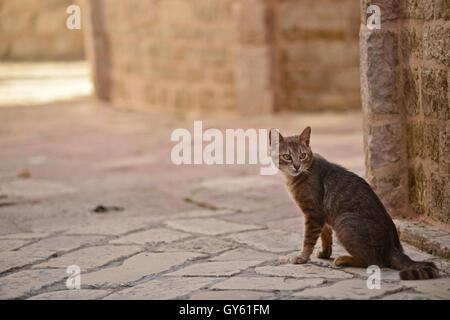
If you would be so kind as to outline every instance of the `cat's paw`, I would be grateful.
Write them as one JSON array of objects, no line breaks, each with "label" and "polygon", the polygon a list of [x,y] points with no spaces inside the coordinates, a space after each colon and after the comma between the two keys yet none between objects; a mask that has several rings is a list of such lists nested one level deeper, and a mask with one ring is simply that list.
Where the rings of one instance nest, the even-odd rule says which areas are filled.
[{"label": "cat's paw", "polygon": [[305,264],[308,260],[308,258],[305,258],[300,255],[298,256],[291,257],[290,263],[291,262],[293,264]]},{"label": "cat's paw", "polygon": [[324,259],[330,259],[331,255],[331,250],[328,250],[324,251],[319,251],[317,254],[317,258]]}]

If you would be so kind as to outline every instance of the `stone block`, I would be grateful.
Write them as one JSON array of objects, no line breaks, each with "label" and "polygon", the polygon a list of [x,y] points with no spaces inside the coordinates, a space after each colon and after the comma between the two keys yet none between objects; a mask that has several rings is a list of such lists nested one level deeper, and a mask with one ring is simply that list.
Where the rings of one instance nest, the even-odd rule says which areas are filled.
[{"label": "stone block", "polygon": [[366,280],[358,279],[350,279],[341,281],[340,281],[329,286],[317,288],[312,288],[304,290],[299,293],[294,294],[294,297],[299,298],[310,298],[333,299],[353,299],[357,300],[374,298],[385,294],[391,291],[395,291],[401,289],[401,285],[392,283],[382,283],[380,289],[369,289],[367,286]]},{"label": "stone block", "polygon": [[423,55],[424,45],[424,37],[423,32],[421,28],[405,27],[400,31],[401,51],[404,60],[406,61],[410,58],[422,59]]},{"label": "stone block", "polygon": [[375,192],[380,198],[389,212],[389,209],[396,209],[404,207],[407,204],[405,203],[406,197],[405,191],[401,183],[401,178],[397,175],[390,175],[386,176],[375,176],[372,182],[373,187]]},{"label": "stone block", "polygon": [[363,88],[362,92],[365,108],[369,108],[366,112],[378,114],[391,114],[398,113],[396,85],[398,78],[397,72],[398,58],[397,50],[398,44],[397,35],[390,31],[369,30],[365,27],[362,27],[360,34],[361,66],[360,65],[361,75],[361,81]]},{"label": "stone block", "polygon": [[159,279],[155,279],[126,289],[115,292],[104,299],[110,300],[122,300],[126,299],[141,300],[162,300],[175,299],[187,295],[204,287],[208,286],[212,283],[217,281],[217,279],[209,277],[194,277],[190,278],[180,277],[164,277]]},{"label": "stone block", "polygon": [[425,115],[439,119],[444,121],[449,119],[448,90],[447,72],[445,70],[431,69],[424,69],[422,72],[422,99],[423,111]]},{"label": "stone block", "polygon": [[419,73],[417,68],[404,68],[403,71],[403,103],[408,115],[414,116],[419,114],[420,110],[419,92],[420,88],[419,83]]},{"label": "stone block", "polygon": [[413,168],[409,168],[408,173],[408,183],[409,197],[409,201],[411,205],[417,214],[425,214],[426,210],[425,205],[426,205],[428,185],[428,181],[422,166],[419,166],[417,169]]},{"label": "stone block", "polygon": [[264,261],[213,261],[209,262],[197,263],[171,273],[167,274],[169,276],[212,276],[216,277],[227,276],[232,276],[238,274],[244,270],[257,265]]},{"label": "stone block", "polygon": [[299,290],[304,288],[317,286],[324,283],[324,279],[317,278],[299,279],[288,278],[278,277],[256,277],[233,277],[226,280],[213,285],[212,288],[215,289],[238,290],[262,290],[266,291],[281,290]]},{"label": "stone block", "polygon": [[382,167],[399,161],[401,157],[401,143],[403,135],[401,124],[396,123],[378,126],[373,126],[368,138],[369,158],[369,165],[374,169]]}]

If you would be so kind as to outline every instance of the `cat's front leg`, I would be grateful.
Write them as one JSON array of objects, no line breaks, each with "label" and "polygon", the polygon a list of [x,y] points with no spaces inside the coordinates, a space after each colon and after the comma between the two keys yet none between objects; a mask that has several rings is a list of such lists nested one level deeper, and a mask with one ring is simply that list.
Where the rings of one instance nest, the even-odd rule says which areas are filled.
[{"label": "cat's front leg", "polygon": [[296,264],[303,264],[307,262],[314,249],[314,247],[318,239],[319,235],[320,235],[325,224],[324,220],[314,212],[308,212],[309,214],[304,210],[305,214],[305,229],[303,241],[303,245],[302,252],[297,256],[292,257],[290,260],[291,263]]}]

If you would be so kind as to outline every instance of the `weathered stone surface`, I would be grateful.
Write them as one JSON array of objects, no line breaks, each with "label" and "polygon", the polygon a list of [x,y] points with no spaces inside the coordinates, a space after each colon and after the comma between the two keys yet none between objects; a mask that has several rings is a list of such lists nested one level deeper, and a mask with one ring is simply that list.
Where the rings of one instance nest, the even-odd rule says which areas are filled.
[{"label": "weathered stone surface", "polygon": [[401,285],[390,283],[382,283],[380,289],[368,289],[367,286],[366,280],[354,279],[340,281],[327,287],[313,288],[307,289],[293,295],[296,298],[302,298],[337,299],[367,299],[384,295],[385,294],[400,289]]},{"label": "weathered stone surface", "polygon": [[370,151],[369,156],[370,166],[374,169],[397,162],[401,156],[401,148],[400,148],[402,136],[402,129],[400,124],[394,123],[396,124],[390,124],[371,127],[371,133],[368,139],[368,147]]},{"label": "weathered stone surface", "polygon": [[435,296],[442,299],[449,300],[450,298],[450,278],[445,278],[435,279],[423,281],[415,281],[411,280],[407,281],[401,281],[400,283],[410,288],[414,288],[416,291],[427,294]]},{"label": "weathered stone surface", "polygon": [[43,233],[32,232],[28,233],[16,233],[10,234],[0,235],[0,239],[30,239],[28,240],[43,238],[49,235],[47,234],[49,233]]},{"label": "weathered stone surface", "polygon": [[14,180],[7,182],[3,183],[0,187],[0,193],[10,196],[22,197],[28,199],[37,199],[46,197],[59,195],[72,193],[76,192],[76,189],[70,186],[50,181],[30,179],[22,179],[18,180]]},{"label": "weathered stone surface", "polygon": [[186,219],[170,220],[166,222],[167,226],[187,232],[198,233],[210,235],[217,235],[225,233],[236,232],[247,230],[252,230],[262,228],[255,225],[245,225],[222,221],[214,218],[201,218],[193,219]]},{"label": "weathered stone surface", "polygon": [[393,33],[389,31],[383,32],[376,30],[372,31],[363,26],[360,33],[361,67],[362,97],[364,110],[366,114],[372,113],[379,114],[394,114],[398,113],[396,93],[396,87],[397,75],[395,71],[398,64],[397,43],[397,36]]},{"label": "weathered stone surface", "polygon": [[46,259],[53,255],[57,255],[89,243],[94,243],[103,238],[96,236],[59,236],[57,237],[44,239],[15,251],[10,251],[0,252],[0,272],[38,262]]},{"label": "weathered stone surface", "polygon": [[127,217],[126,219],[120,218],[110,217],[107,219],[90,219],[75,227],[67,231],[67,233],[72,234],[99,234],[114,235],[118,235],[141,229],[146,227],[153,222],[157,221],[155,217]]},{"label": "weathered stone surface", "polygon": [[254,250],[246,248],[238,248],[223,253],[218,256],[214,257],[209,260],[214,261],[263,261],[274,260],[278,258],[278,255],[270,253],[265,252],[261,252]]},{"label": "weathered stone surface", "polygon": [[373,188],[377,195],[381,198],[383,203],[388,209],[393,209],[400,208],[404,207],[407,197],[403,186],[400,182],[400,178],[396,173],[384,176],[378,176],[374,177],[371,184]]},{"label": "weathered stone surface", "polygon": [[237,211],[233,210],[229,210],[225,209],[219,210],[208,210],[204,209],[206,210],[191,210],[179,213],[171,216],[173,218],[193,218],[204,217],[221,216],[225,216],[225,217],[233,214]]},{"label": "weathered stone surface", "polygon": [[67,277],[66,270],[57,269],[59,270],[26,270],[14,273],[1,278],[0,279],[0,299],[10,299],[22,297],[27,294],[30,294],[42,288],[43,286],[52,284],[62,280]]},{"label": "weathered stone surface", "polygon": [[257,292],[253,291],[239,290],[215,290],[213,291],[203,291],[192,295],[189,299],[192,300],[258,300],[267,297],[267,293]]},{"label": "weathered stone surface", "polygon": [[427,59],[432,59],[436,61],[440,64],[448,67],[450,63],[449,59],[448,54],[450,47],[450,43],[448,37],[448,27],[443,24],[435,24],[431,25],[426,25],[424,28],[424,57]]},{"label": "weathered stone surface", "polygon": [[229,221],[238,223],[261,224],[269,221],[287,218],[299,217],[301,214],[298,208],[293,205],[267,209],[257,210],[253,212],[247,212],[239,213],[223,217],[223,219]]},{"label": "weathered stone surface", "polygon": [[424,115],[433,117],[443,121],[448,120],[450,116],[449,112],[448,97],[448,82],[447,73],[445,70],[427,69],[422,69],[422,102]]},{"label": "weathered stone surface", "polygon": [[[399,273],[399,271],[387,268],[381,268],[381,281],[396,281],[400,280]],[[360,268],[349,267],[341,269],[349,273],[351,273],[363,278],[366,279],[374,273],[371,272],[367,273],[367,269],[365,268]]]},{"label": "weathered stone surface", "polygon": [[316,278],[318,277],[328,279],[348,279],[354,277],[350,274],[339,270],[325,267],[320,267],[308,264],[301,265],[297,265],[289,264],[290,265],[272,266],[268,266],[258,267],[255,269],[256,273],[263,275],[278,276],[283,277],[306,278]]},{"label": "weathered stone surface", "polygon": [[419,82],[419,73],[417,68],[404,68],[403,71],[403,79],[404,77],[403,86],[403,103],[406,110],[409,115],[413,116],[419,114],[420,109],[419,100],[419,93],[420,89]]},{"label": "weathered stone surface", "polygon": [[186,267],[177,271],[167,274],[170,276],[214,276],[218,277],[223,276],[231,276],[237,274],[246,269],[259,264],[263,261],[214,261],[212,262],[207,262],[194,264]]},{"label": "weathered stone surface", "polygon": [[72,250],[87,244],[94,244],[104,239],[104,236],[93,236],[89,235],[77,236],[62,235],[57,237],[47,238],[39,241],[23,248],[21,250],[25,252],[30,252],[34,254],[32,255],[38,256],[43,258],[47,258],[53,254],[57,253],[57,254]]},{"label": "weathered stone surface", "polygon": [[0,240],[0,252],[14,250],[24,245],[30,241],[25,240],[13,239],[6,239],[4,240]]},{"label": "weathered stone surface", "polygon": [[9,270],[9,269],[21,267],[29,264],[37,262],[44,259],[41,255],[35,255],[31,252],[18,250],[20,251],[10,251],[0,252],[0,273]]},{"label": "weathered stone surface", "polygon": [[201,256],[201,254],[189,252],[173,252],[169,253],[141,253],[125,260],[121,265],[107,268],[94,272],[82,275],[82,285],[89,285],[96,286],[105,285],[109,286],[117,284],[123,284],[132,282],[141,279],[142,277],[168,270],[173,267],[181,264],[189,260],[197,258]]},{"label": "weathered stone surface", "polygon": [[[422,222],[403,220],[395,220],[395,223],[399,232],[399,236],[401,240],[413,245],[417,248],[448,259],[450,256],[450,247],[447,241],[440,241],[441,237],[447,236],[447,233],[439,229],[427,225]],[[417,260],[428,259],[431,257],[423,253],[424,252],[417,253],[417,251],[405,245],[405,250],[407,254],[411,254],[412,258],[417,257]]]},{"label": "weathered stone surface", "polygon": [[166,252],[175,251],[183,251],[200,252],[210,254],[216,253],[233,248],[236,246],[234,243],[229,242],[219,239],[211,237],[202,237],[173,244],[164,245],[158,247],[158,251],[168,251]]},{"label": "weathered stone surface", "polygon": [[108,294],[108,291],[104,290],[84,289],[80,289],[78,290],[64,290],[48,292],[33,296],[28,300],[91,300],[98,299]]},{"label": "weathered stone surface", "polygon": [[121,158],[103,161],[95,164],[94,168],[102,170],[115,170],[126,169],[132,167],[141,166],[155,163],[158,160],[152,155],[140,155],[138,156]]},{"label": "weathered stone surface", "polygon": [[105,265],[110,262],[118,259],[122,257],[129,256],[143,250],[138,246],[116,246],[107,245],[103,246],[96,246],[78,250],[50,260],[33,267],[36,268],[44,268],[48,267],[59,268],[66,268],[71,265],[76,265],[80,267],[83,273],[84,272],[89,269]]},{"label": "weathered stone surface", "polygon": [[238,242],[244,243],[259,249],[268,251],[277,252],[285,252],[294,250],[300,248],[301,238],[299,233],[294,233],[278,230],[262,230],[258,231],[254,231],[230,235],[226,237]]},{"label": "weathered stone surface", "polygon": [[168,243],[186,238],[192,235],[182,232],[174,231],[169,229],[163,228],[155,228],[152,229],[127,235],[114,240],[111,240],[110,243],[123,244],[131,244],[129,243],[138,244],[150,244],[152,245],[160,243]]},{"label": "weathered stone surface", "polygon": [[304,226],[304,220],[303,215],[299,217],[284,219],[280,220],[270,221],[266,224],[269,229],[276,229],[294,232],[299,232],[299,233],[303,232]]},{"label": "weathered stone surface", "polygon": [[404,291],[396,293],[389,295],[388,295],[382,298],[382,300],[441,300],[441,299],[431,295],[409,291]]},{"label": "weathered stone surface", "polygon": [[137,285],[133,287],[116,292],[106,297],[105,299],[112,300],[133,299],[144,300],[161,300],[174,299],[188,294],[194,291],[207,286],[218,280],[213,278],[198,277],[190,278],[164,277],[162,278],[153,280]]},{"label": "weathered stone surface", "polygon": [[208,180],[200,184],[200,186],[209,189],[219,190],[225,192],[237,192],[249,189],[256,188],[266,187],[274,185],[279,185],[280,183],[279,179],[269,178],[266,176],[246,176],[244,177],[222,178],[218,179]]},{"label": "weathered stone surface", "polygon": [[284,279],[280,277],[234,277],[218,283],[212,286],[212,289],[242,290],[262,290],[266,291],[281,290],[297,290],[309,287],[317,286],[323,283],[325,280],[316,278],[302,279],[292,279],[288,278]]}]

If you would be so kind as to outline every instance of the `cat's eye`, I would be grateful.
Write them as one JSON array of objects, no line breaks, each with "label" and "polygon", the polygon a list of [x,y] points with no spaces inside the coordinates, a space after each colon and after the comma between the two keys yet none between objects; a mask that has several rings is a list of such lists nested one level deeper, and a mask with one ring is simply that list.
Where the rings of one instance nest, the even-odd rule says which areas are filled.
[{"label": "cat's eye", "polygon": [[284,154],[282,155],[283,159],[287,160],[291,160],[291,156],[288,154]]},{"label": "cat's eye", "polygon": [[300,153],[299,158],[301,159],[299,160],[304,160],[306,157],[307,156],[306,153]]}]

